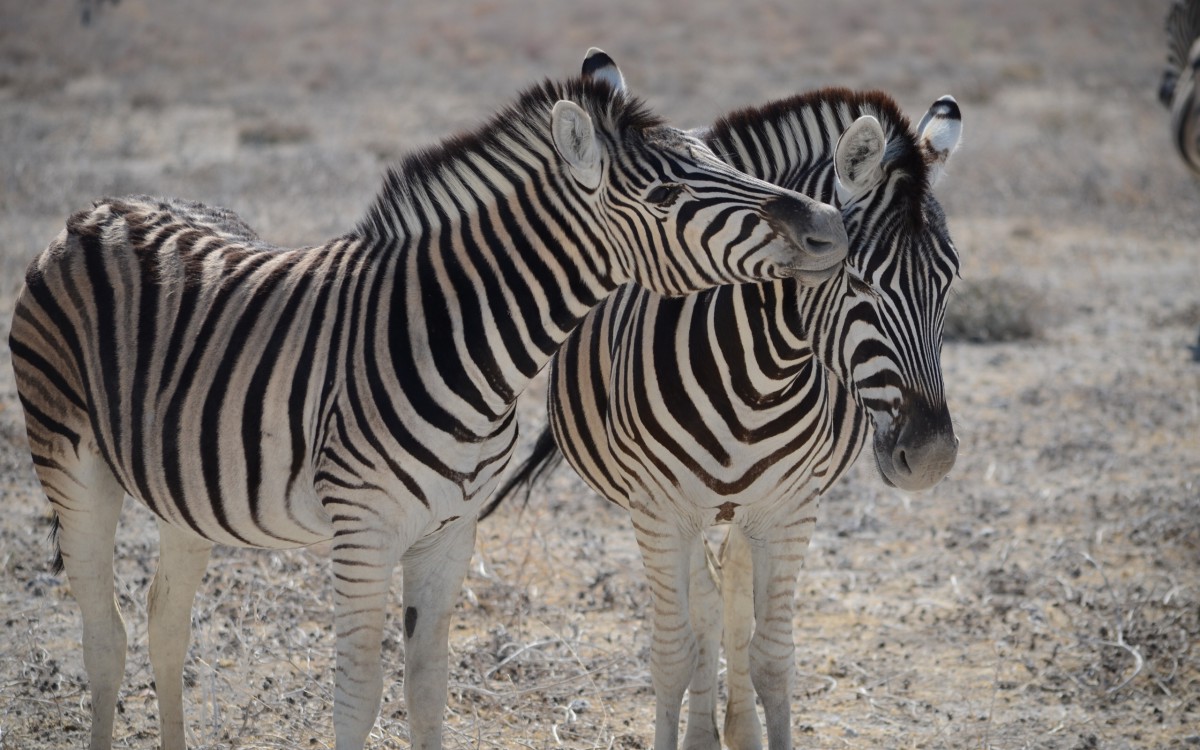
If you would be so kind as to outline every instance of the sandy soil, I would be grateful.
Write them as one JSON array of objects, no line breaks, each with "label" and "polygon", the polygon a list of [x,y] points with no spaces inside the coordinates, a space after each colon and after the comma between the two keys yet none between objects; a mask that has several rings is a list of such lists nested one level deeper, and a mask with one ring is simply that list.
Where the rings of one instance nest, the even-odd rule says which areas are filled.
[{"label": "sandy soil", "polygon": [[[725,2],[386,2],[124,0],[83,27],[73,3],[4,1],[0,11],[0,750],[84,746],[88,723],[78,613],[63,578],[50,573],[47,507],[32,477],[6,346],[12,302],[24,267],[73,211],[102,194],[157,192],[231,206],[271,242],[301,245],[346,231],[364,209],[388,159],[479,122],[535,79],[572,75],[589,45],[606,47],[650,104],[684,126],[706,123],[725,110],[828,84],[886,89],[916,118],[939,94],[954,93],[965,114],[965,141],[940,192],[965,265],[960,306],[989,294],[1025,318],[1034,335],[1009,342],[947,342],[943,361],[962,451],[952,475],[933,491],[910,496],[885,488],[864,464],[826,499],[806,570],[798,581],[796,739],[801,746],[827,748],[1195,748],[1200,739],[1200,189],[1174,159],[1157,93],[1165,3],[1112,0],[915,0],[907,3]],[[477,556],[452,629],[449,747],[642,748],[652,737],[646,588],[628,522],[562,469],[525,509],[512,504],[481,529]],[[331,747],[332,644],[327,552],[319,549],[286,553],[219,550],[197,601],[187,695],[192,748]],[[155,561],[155,531],[146,511],[130,503],[118,538],[120,586],[132,644],[116,734],[119,748],[157,747],[156,711],[146,650],[144,594]],[[392,674],[373,747],[406,748],[399,628],[394,621],[384,648]],[[540,426],[542,394],[535,387],[522,407],[529,436]]]}]

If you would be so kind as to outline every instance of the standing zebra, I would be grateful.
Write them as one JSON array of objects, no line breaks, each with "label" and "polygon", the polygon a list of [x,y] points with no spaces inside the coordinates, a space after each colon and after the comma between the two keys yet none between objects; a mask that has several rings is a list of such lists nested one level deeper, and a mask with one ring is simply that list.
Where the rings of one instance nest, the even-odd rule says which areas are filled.
[{"label": "standing zebra", "polygon": [[[730,698],[724,727],[730,748],[759,748],[762,730],[754,706],[755,689],[763,702],[771,750],[790,748],[790,699],[794,668],[792,625],[794,586],[815,521],[819,496],[847,471],[874,425],[874,455],[884,482],[906,490],[926,489],[942,479],[956,461],[957,445],[944,395],[940,363],[941,330],[948,289],[960,265],[932,188],[961,135],[960,111],[951,96],[937,100],[914,131],[892,100],[884,94],[828,89],[731,114],[701,133],[711,148],[741,170],[825,200],[839,198],[852,249],[841,273],[813,289],[789,281],[721,288],[672,300],[628,285],[592,312],[551,360],[548,412],[551,426],[488,509],[522,483],[530,483],[555,461],[554,442],[587,483],[604,497],[630,511],[654,599],[651,667],[657,702],[655,749],[676,748],[681,699],[690,685],[687,748],[720,748],[715,709],[721,602],[709,572],[702,530],[713,523],[732,523],[722,565]],[[595,49],[583,66],[586,73],[618,83],[623,79],[610,58]]]},{"label": "standing zebra", "polygon": [[1160,101],[1170,110],[1172,141],[1185,164],[1195,175],[1200,176],[1200,0],[1174,0],[1165,23],[1168,40],[1168,66],[1164,71],[1159,92]]},{"label": "standing zebra", "polygon": [[105,199],[69,218],[65,229],[31,265],[16,307],[10,343],[35,469],[56,515],[60,556],[82,611],[84,656],[92,697],[91,749],[109,748],[127,637],[113,591],[114,534],[124,492],[147,505],[159,518],[161,560],[149,593],[149,640],[165,749],[185,747],[181,680],[193,599],[213,544],[285,549],[332,539],[336,644],[335,735],[338,750],[362,749],[378,711],[382,689],[381,636],[394,565],[403,564],[406,696],[414,748],[439,748],[447,688],[448,621],[473,549],[477,514],[510,457],[516,437],[514,400],[588,310],[621,284],[634,279],[666,294],[683,294],[718,284],[785,277],[826,278],[846,255],[846,235],[837,210],[740,173],[715,157],[701,141],[664,125],[637,100],[603,82],[579,79],[535,86],[481,129],[409,158],[386,176],[384,188],[355,231],[317,247],[272,248],[227,210],[143,197]]}]

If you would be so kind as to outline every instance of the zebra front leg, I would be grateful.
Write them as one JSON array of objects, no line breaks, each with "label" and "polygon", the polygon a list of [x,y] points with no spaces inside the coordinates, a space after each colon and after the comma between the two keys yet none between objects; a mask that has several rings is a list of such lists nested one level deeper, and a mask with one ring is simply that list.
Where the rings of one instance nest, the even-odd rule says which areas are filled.
[{"label": "zebra front leg", "polygon": [[441,736],[448,691],[448,633],[453,607],[460,594],[474,548],[476,525],[474,514],[449,524],[433,536],[423,539],[405,554],[403,560],[403,597],[405,644],[405,680],[404,689],[413,750],[436,750],[441,747]]},{"label": "zebra front leg", "polygon": [[125,493],[110,470],[98,455],[86,455],[74,466],[38,464],[39,477],[53,504],[60,523],[58,541],[70,587],[82,613],[84,662],[92,700],[90,750],[110,750],[117,698],[124,671],[127,646],[127,634],[115,594],[114,551],[116,529]]},{"label": "zebra front leg", "polygon": [[689,619],[690,558],[695,546],[695,532],[686,535],[670,521],[656,515],[643,503],[631,502],[631,513],[635,532],[653,599],[653,617],[651,651],[651,670],[656,702],[654,750],[677,750],[681,703],[696,666],[698,647]]},{"label": "zebra front leg", "polygon": [[688,689],[688,716],[684,741],[684,750],[720,750],[721,746],[716,720],[717,691],[722,625],[722,605],[717,564],[703,535],[697,535],[691,557],[689,608],[691,624],[697,643],[696,665]]},{"label": "zebra front leg", "polygon": [[203,577],[213,543],[190,532],[179,529],[160,519],[158,523],[160,554],[159,564],[148,595],[149,648],[160,714],[160,745],[163,750],[183,750],[186,746],[183,701],[183,668],[191,633],[191,612],[195,593]]},{"label": "zebra front leg", "polygon": [[790,704],[795,672],[793,624],[796,579],[803,564],[804,556],[815,520],[814,516],[805,516],[774,528],[765,542],[752,545],[755,628],[750,643],[750,665],[752,682],[764,709],[769,750],[792,750]]},{"label": "zebra front leg", "polygon": [[762,741],[762,726],[756,708],[754,687],[751,678],[749,651],[754,628],[753,577],[753,562],[750,544],[743,530],[738,525],[732,525],[721,549],[720,560],[724,632],[723,639],[726,662],[726,679],[728,695],[724,725],[725,743],[730,750],[760,750]]},{"label": "zebra front leg", "polygon": [[389,599],[391,579],[398,556],[395,537],[362,527],[363,519],[352,519],[349,514],[335,517],[332,565],[335,597],[336,666],[334,704],[335,750],[362,750],[378,715],[382,692],[382,640],[385,612]]}]

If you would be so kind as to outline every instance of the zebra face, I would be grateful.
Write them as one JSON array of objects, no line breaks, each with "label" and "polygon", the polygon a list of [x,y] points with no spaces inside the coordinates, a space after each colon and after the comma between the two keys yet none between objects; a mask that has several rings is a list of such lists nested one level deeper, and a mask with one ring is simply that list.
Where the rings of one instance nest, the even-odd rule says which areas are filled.
[{"label": "zebra face", "polygon": [[[663,295],[682,295],[722,284],[796,278],[807,284],[816,284],[834,275],[849,250],[840,212],[831,206],[742,173],[717,158],[702,141],[677,129],[657,125],[632,133],[615,133],[593,152],[590,143],[579,149],[577,139],[556,137],[557,146],[582,186],[593,192],[600,219],[610,228],[611,243],[618,251],[625,277]],[[626,94],[624,78],[610,57],[594,47],[583,63],[583,78],[603,81],[622,96]],[[577,159],[565,152],[588,151]],[[586,162],[596,166],[581,168],[575,164]]]},{"label": "zebra face", "polygon": [[820,283],[837,272],[849,248],[840,212],[828,205],[747,176],[719,160],[704,144],[678,130],[663,128],[627,145],[620,158],[614,160],[613,182],[622,197],[609,203],[610,218],[628,252],[630,278],[662,294],[678,295],[725,283],[795,278],[806,284]]},{"label": "zebra face", "polygon": [[870,415],[875,428],[873,447],[877,466],[886,483],[910,491],[927,489],[948,474],[956,459],[958,443],[945,398],[940,359],[943,320],[949,289],[959,270],[959,257],[948,231],[942,209],[929,187],[941,176],[945,162],[957,146],[962,129],[958,109],[952,98],[942,97],[920,123],[916,154],[923,165],[891,153],[880,124],[872,117],[859,118],[842,136],[835,158],[839,194],[851,239],[851,250],[832,311],[840,323],[833,328],[844,334],[840,354],[848,367],[848,383]]}]

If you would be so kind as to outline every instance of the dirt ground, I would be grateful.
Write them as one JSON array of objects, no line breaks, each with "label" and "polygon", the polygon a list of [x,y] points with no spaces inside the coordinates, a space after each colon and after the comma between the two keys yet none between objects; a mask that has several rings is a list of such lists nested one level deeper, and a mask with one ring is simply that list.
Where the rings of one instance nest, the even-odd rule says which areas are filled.
[{"label": "dirt ground", "polygon": [[[0,2],[0,750],[85,746],[88,720],[78,612],[63,578],[51,573],[48,511],[31,471],[6,345],[12,304],[25,264],[58,232],[66,215],[101,195],[146,191],[230,206],[273,243],[306,244],[345,232],[366,208],[387,160],[482,121],[532,81],[573,74],[589,45],[610,51],[635,89],[679,125],[702,125],[724,111],[828,84],[888,90],[915,119],[941,94],[953,93],[963,108],[965,140],[940,191],[965,270],[951,312],[1020,318],[1010,338],[972,326],[946,345],[942,359],[962,453],[950,477],[932,491],[910,496],[884,487],[867,461],[825,499],[806,569],[798,582],[795,741],[812,748],[1200,748],[1200,186],[1175,159],[1156,92],[1164,48],[1165,0],[745,1],[473,2],[125,0],[82,25],[73,2]],[[452,630],[449,748],[644,748],[652,739],[653,700],[648,670],[648,594],[628,522],[562,468],[524,509],[513,503],[485,524]],[[218,549],[196,603],[186,699],[192,748],[332,748],[332,623],[326,549],[285,553]],[[157,748],[156,710],[147,656],[144,596],[157,551],[149,513],[130,502],[118,537],[119,581],[132,644],[116,729],[117,748]],[[407,748],[397,605],[384,650],[391,675],[371,747]],[[535,386],[522,403],[526,436],[541,427],[542,392]]]}]

